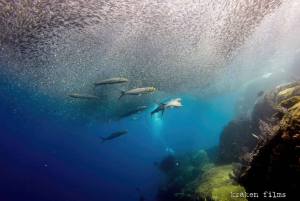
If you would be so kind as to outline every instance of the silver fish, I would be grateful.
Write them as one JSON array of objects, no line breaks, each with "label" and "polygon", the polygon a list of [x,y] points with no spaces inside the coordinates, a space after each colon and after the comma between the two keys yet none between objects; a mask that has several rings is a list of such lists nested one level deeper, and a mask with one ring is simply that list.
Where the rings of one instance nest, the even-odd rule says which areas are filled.
[{"label": "silver fish", "polygon": [[97,86],[100,85],[113,84],[127,82],[128,80],[128,79],[121,77],[119,78],[111,78],[103,80],[97,83],[93,83],[95,88]]},{"label": "silver fish", "polygon": [[127,112],[119,117],[118,121],[122,118],[129,116],[138,112],[140,112],[146,108],[146,106],[138,106],[140,107],[131,110]]},{"label": "silver fish", "polygon": [[98,96],[93,95],[89,94],[82,94],[73,93],[69,94],[70,97],[82,99],[97,99],[101,101],[102,101],[100,97]]},{"label": "silver fish", "polygon": [[141,117],[138,118],[134,117],[131,119],[134,121],[136,121],[141,119]]},{"label": "silver fish", "polygon": [[151,114],[151,118],[153,114],[158,112],[161,111],[162,111],[162,115],[164,114],[165,110],[169,107],[175,107],[179,108],[177,107],[182,107],[181,100],[180,98],[175,98],[177,99],[173,99],[165,103],[161,103],[157,102],[157,103],[159,106],[149,114]]},{"label": "silver fish", "polygon": [[252,136],[258,139],[260,138],[256,135],[252,133]]},{"label": "silver fish", "polygon": [[126,92],[121,90],[117,88],[116,88],[121,94],[118,100],[119,100],[125,95],[138,95],[145,94],[151,92],[152,92],[156,89],[153,87],[146,87],[144,88],[137,88],[127,91]]},{"label": "silver fish", "polygon": [[105,138],[103,137],[98,137],[102,139],[101,145],[104,141],[109,140],[110,140],[123,135],[128,132],[126,131],[128,130],[121,130],[123,131],[119,131],[115,133],[113,133],[109,136]]}]

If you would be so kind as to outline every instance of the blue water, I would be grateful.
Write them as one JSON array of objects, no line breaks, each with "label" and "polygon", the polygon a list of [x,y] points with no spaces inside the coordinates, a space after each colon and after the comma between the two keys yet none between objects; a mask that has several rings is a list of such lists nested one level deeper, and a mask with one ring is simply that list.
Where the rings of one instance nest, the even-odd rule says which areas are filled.
[{"label": "blue water", "polygon": [[[233,116],[233,106],[237,93],[233,92],[211,99],[204,101],[184,95],[178,95],[182,100],[182,108],[168,108],[163,117],[159,114],[153,115],[152,120],[148,112],[157,106],[155,104],[147,105],[147,110],[134,116],[142,118],[138,121],[132,121],[131,117],[125,118],[120,121],[101,122],[87,126],[77,124],[68,119],[53,115],[51,111],[60,105],[58,100],[51,106],[46,107],[36,104],[38,99],[46,99],[46,95],[38,95],[35,101],[31,99],[32,93],[30,89],[26,90],[14,87],[13,91],[8,85],[1,83],[0,123],[0,158],[1,164],[0,179],[0,200],[26,200],[30,201],[65,200],[75,201],[90,200],[112,201],[117,200],[139,200],[141,195],[145,197],[147,201],[154,201],[160,184],[164,176],[157,167],[153,166],[154,161],[161,161],[168,153],[181,154],[191,150],[207,149],[217,145],[222,128]],[[112,133],[126,128],[129,132],[121,137],[101,143],[99,136],[107,136]],[[30,104],[21,104],[27,101],[30,100]]]}]

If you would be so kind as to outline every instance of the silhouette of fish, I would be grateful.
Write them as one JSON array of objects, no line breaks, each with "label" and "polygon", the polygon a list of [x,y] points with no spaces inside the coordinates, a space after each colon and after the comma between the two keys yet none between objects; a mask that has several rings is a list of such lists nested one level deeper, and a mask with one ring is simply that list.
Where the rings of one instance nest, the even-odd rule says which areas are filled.
[{"label": "silhouette of fish", "polygon": [[146,106],[140,106],[137,108],[135,108],[131,110],[120,116],[119,117],[118,121],[123,118],[139,112],[140,112],[146,108]]},{"label": "silhouette of fish", "polygon": [[123,130],[115,133],[113,133],[109,136],[105,138],[101,137],[98,137],[102,139],[101,145],[104,141],[108,140],[113,139],[120,136],[125,135],[123,134],[127,133],[127,130]]}]

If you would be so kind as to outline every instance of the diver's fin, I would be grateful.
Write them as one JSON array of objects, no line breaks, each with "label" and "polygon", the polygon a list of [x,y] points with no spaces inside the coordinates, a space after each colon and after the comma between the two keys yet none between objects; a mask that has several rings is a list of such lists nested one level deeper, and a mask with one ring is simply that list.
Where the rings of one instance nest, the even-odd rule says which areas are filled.
[{"label": "diver's fin", "polygon": [[120,96],[118,99],[118,102],[123,96],[124,94],[125,96],[125,92],[117,88],[115,89],[122,94]]},{"label": "diver's fin", "polygon": [[100,145],[106,140],[106,139],[102,137],[98,137],[102,139],[102,141]]}]

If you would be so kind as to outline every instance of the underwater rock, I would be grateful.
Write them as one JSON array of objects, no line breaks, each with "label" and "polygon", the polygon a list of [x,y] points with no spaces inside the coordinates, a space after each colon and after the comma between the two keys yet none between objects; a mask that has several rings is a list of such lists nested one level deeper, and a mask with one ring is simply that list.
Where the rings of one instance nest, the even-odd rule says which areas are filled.
[{"label": "underwater rock", "polygon": [[250,136],[249,135],[250,123],[250,119],[243,119],[239,120],[231,120],[223,129],[220,135],[219,150],[218,157],[216,163],[217,164],[229,164],[233,162],[237,162],[241,151],[244,146],[249,143],[249,138],[254,138]]},{"label": "underwater rock", "polygon": [[203,174],[198,186],[195,192],[194,197],[195,195],[194,200],[197,201],[201,201],[208,200],[215,201],[219,200],[226,201],[237,200],[241,201],[245,200],[246,201],[247,199],[243,197],[233,197],[230,192],[237,193],[245,192],[245,189],[241,186],[237,186],[232,184],[232,182],[228,176],[229,173],[232,172],[232,165],[222,165],[224,166],[215,167],[210,169]]},{"label": "underwater rock", "polygon": [[[280,85],[271,90],[268,91],[263,94],[256,103],[254,107],[251,119],[251,128],[250,133],[255,133],[253,134],[258,135],[260,133],[259,126],[259,119],[260,119],[265,122],[270,123],[272,122],[271,116],[279,109],[275,107],[277,103],[278,104],[281,102],[291,98],[295,96],[300,96],[300,81],[295,81],[297,82],[293,82]],[[281,107],[285,107],[287,106],[283,106]]]},{"label": "underwater rock", "polygon": [[209,159],[207,154],[204,150],[201,150],[197,151],[189,152],[188,155],[192,166],[200,168],[202,167],[209,162]]},{"label": "underwater rock", "polygon": [[218,155],[219,145],[215,146],[205,150],[205,152],[206,152],[210,162],[215,163],[217,161]]},{"label": "underwater rock", "polygon": [[276,72],[267,77],[264,76],[253,81],[248,84],[247,85],[244,91],[237,99],[234,106],[235,118],[247,117],[251,117],[252,112],[255,104],[258,99],[262,96],[263,96],[264,92],[277,86],[284,83],[288,82],[288,80],[290,80],[289,74],[284,72]]},{"label": "underwater rock", "polygon": [[200,178],[205,170],[209,169],[214,165],[208,164],[209,160],[208,156],[204,150],[200,150],[198,151],[192,151],[180,156],[176,156],[175,159],[178,165],[168,171],[164,171],[165,175],[164,180],[159,188],[159,191],[156,197],[158,201],[162,200],[165,201],[179,201],[192,200],[192,196],[197,186],[198,182],[195,181]]},{"label": "underwater rock", "polygon": [[[299,92],[300,81],[281,85],[272,90],[268,91],[266,94],[265,100],[256,106],[252,121],[252,125],[257,127],[251,129],[260,129],[261,131],[260,139],[257,145],[251,154],[252,158],[249,166],[240,166],[236,165],[235,176],[233,176],[237,182],[245,188],[247,193],[257,193],[261,197],[269,196],[282,197],[293,199],[300,198],[298,191],[300,184],[300,140],[299,136],[300,130],[300,96]],[[261,113],[260,109],[262,109],[263,105],[268,108],[265,113]],[[276,121],[270,121],[271,118],[276,119]],[[262,119],[270,122],[265,123]],[[257,121],[258,122],[254,124],[253,121]],[[250,201],[252,198],[248,198]]]}]

